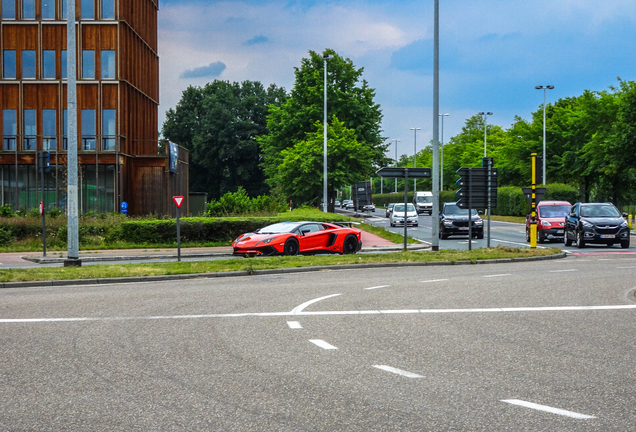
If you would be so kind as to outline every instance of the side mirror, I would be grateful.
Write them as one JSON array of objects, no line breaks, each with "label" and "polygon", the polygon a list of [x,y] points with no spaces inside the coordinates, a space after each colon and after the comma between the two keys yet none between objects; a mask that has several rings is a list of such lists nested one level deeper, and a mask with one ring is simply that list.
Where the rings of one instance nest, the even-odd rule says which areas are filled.
[{"label": "side mirror", "polygon": [[627,214],[629,213],[623,212],[622,215],[623,218],[627,219],[629,215]]},{"label": "side mirror", "polygon": [[307,229],[305,230],[303,230],[301,231],[302,235],[305,235],[311,231],[312,230]]}]

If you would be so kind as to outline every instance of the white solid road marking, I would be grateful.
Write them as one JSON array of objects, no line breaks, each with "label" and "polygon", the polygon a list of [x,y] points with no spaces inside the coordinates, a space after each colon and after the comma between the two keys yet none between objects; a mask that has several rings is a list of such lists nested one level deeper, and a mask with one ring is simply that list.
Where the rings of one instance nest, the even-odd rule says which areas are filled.
[{"label": "white solid road marking", "polygon": [[392,367],[384,365],[373,365],[373,367],[392,373],[409,378],[423,378],[423,376],[413,373]]},{"label": "white solid road marking", "polygon": [[578,271],[578,269],[565,269],[561,270],[553,270],[548,272],[555,272],[553,273],[560,272],[569,272]]},{"label": "white solid road marking", "polygon": [[363,289],[365,290],[370,290],[377,289],[381,288],[390,287],[390,285],[381,285],[383,286],[378,286],[366,288]]},{"label": "white solid road marking", "polygon": [[631,269],[636,268],[636,266],[631,266],[627,267],[615,267],[618,269]]},{"label": "white solid road marking", "polygon": [[[495,241],[501,243],[506,243],[518,245],[529,247],[529,243],[524,243],[505,241],[496,239],[492,239],[490,240]],[[537,245],[536,247],[539,248],[545,248],[547,247]]]},{"label": "white solid road marking", "polygon": [[291,313],[294,315],[300,314],[304,309],[310,305],[329,298],[341,295],[342,294],[334,294],[322,297],[308,301],[292,309]]},{"label": "white solid road marking", "polygon": [[507,400],[502,400],[502,402],[508,403],[533,409],[548,412],[554,414],[566,416],[577,419],[592,419],[596,418],[596,417],[556,408],[524,401],[513,399]]},{"label": "white solid road marking", "polygon": [[422,283],[431,283],[436,282],[447,281],[450,279],[434,279],[436,280],[431,280],[419,281]]},{"label": "white solid road marking", "polygon": [[290,329],[302,329],[302,328],[301,324],[297,321],[288,321],[287,323]]},{"label": "white solid road marking", "polygon": [[512,274],[497,274],[493,275],[487,275],[481,276],[485,278],[498,277],[509,276]]},{"label": "white solid road marking", "polygon": [[572,311],[597,311],[620,310],[636,310],[636,305],[606,305],[604,306],[565,306],[531,307],[485,308],[463,309],[420,309],[398,310],[368,310],[346,311],[325,311],[296,313],[290,312],[273,312],[251,313],[184,315],[132,317],[102,317],[58,318],[22,318],[0,319],[0,324],[25,323],[39,323],[48,322],[52,323],[65,322],[99,322],[116,321],[151,320],[198,319],[225,318],[264,317],[277,317],[301,315],[306,316],[328,316],[351,315],[374,315],[423,314],[473,313],[502,313],[525,312],[549,312]]},{"label": "white solid road marking", "polygon": [[308,341],[324,349],[329,350],[333,350],[338,349],[338,348],[322,340],[310,340]]}]

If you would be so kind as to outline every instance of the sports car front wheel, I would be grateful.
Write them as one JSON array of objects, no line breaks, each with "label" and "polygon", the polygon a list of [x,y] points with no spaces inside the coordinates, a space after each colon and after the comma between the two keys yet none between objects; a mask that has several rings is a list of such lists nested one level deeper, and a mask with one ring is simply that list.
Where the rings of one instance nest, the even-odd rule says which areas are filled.
[{"label": "sports car front wheel", "polygon": [[299,245],[297,240],[293,238],[289,238],[285,243],[284,248],[284,255],[288,255],[290,256],[297,255],[299,251]]},{"label": "sports car front wheel", "polygon": [[346,254],[352,254],[356,252],[358,247],[358,241],[355,235],[349,234],[345,239],[343,243],[343,253]]}]

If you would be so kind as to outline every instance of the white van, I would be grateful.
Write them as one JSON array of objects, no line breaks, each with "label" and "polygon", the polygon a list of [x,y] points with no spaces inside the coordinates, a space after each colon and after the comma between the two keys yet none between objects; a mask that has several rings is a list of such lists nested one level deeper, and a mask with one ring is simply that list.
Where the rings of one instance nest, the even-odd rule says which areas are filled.
[{"label": "white van", "polygon": [[418,214],[421,213],[427,213],[432,216],[433,200],[433,196],[432,192],[428,191],[423,191],[421,192],[415,192],[414,197],[414,204],[416,208]]}]

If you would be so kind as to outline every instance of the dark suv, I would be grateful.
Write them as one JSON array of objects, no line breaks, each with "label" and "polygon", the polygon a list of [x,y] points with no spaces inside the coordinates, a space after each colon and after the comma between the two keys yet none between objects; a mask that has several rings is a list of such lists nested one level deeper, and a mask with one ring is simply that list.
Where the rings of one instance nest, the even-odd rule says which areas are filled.
[{"label": "dark suv", "polygon": [[[468,210],[460,209],[456,203],[444,203],[443,208],[439,216],[439,239],[445,239],[451,235],[468,235],[469,231],[469,221]],[[471,210],[472,231],[472,235],[480,239],[484,239],[483,221],[475,209]]]},{"label": "dark suv", "polygon": [[576,203],[571,208],[565,219],[565,229],[564,242],[566,246],[570,246],[574,240],[579,248],[584,247],[586,243],[595,244],[605,244],[609,247],[619,242],[622,248],[628,248],[630,245],[630,233],[629,226],[625,218],[627,214],[621,214],[619,210],[611,203]]}]

